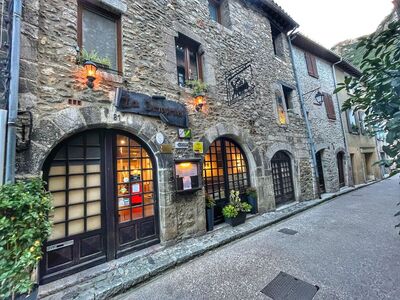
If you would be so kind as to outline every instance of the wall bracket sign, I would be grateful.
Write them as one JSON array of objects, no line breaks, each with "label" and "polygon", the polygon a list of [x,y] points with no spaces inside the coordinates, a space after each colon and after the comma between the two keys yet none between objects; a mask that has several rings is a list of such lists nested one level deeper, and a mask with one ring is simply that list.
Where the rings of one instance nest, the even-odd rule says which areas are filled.
[{"label": "wall bracket sign", "polygon": [[241,101],[250,96],[254,93],[255,88],[255,84],[253,78],[253,73],[251,64],[251,60],[238,66],[230,70],[225,73],[225,77],[227,93],[227,100],[229,106],[239,101]]},{"label": "wall bracket sign", "polygon": [[144,94],[134,92],[130,92],[121,88],[116,88],[115,105],[119,112],[133,113],[160,118],[165,123],[170,125],[184,128],[188,128],[188,114],[185,105],[175,101],[165,99],[165,97],[159,96],[151,96]]}]

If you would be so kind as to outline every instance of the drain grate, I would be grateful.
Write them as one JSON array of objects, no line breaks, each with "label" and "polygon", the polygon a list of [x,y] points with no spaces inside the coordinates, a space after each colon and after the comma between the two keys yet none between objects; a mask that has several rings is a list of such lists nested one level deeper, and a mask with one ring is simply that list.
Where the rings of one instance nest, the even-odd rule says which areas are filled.
[{"label": "drain grate", "polygon": [[315,295],[319,289],[319,287],[315,285],[310,284],[306,282],[296,278],[284,272],[280,272],[261,292],[274,300],[311,300]]},{"label": "drain grate", "polygon": [[299,232],[288,228],[283,228],[278,231],[279,232],[290,235],[294,235],[298,233]]}]

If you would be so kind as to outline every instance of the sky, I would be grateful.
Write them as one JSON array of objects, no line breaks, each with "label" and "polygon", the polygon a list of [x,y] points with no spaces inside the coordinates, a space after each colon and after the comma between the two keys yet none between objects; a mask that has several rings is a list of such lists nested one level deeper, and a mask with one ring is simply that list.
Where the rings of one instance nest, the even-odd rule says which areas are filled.
[{"label": "sky", "polygon": [[296,0],[273,0],[279,5],[300,25],[298,30],[313,40],[326,47],[330,48],[337,43],[347,39],[354,38],[374,32],[377,27],[384,18],[389,15],[393,8],[392,0]]}]

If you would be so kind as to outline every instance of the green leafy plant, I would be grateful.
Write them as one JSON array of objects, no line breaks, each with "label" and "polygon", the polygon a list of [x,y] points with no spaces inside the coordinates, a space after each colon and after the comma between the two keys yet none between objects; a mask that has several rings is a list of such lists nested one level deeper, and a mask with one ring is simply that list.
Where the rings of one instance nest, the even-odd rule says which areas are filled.
[{"label": "green leafy plant", "polygon": [[240,195],[239,191],[232,190],[230,193],[230,200],[229,204],[224,207],[222,211],[224,217],[229,218],[233,218],[237,217],[240,212],[250,212],[252,208],[252,206],[246,202],[242,202],[239,195]]},{"label": "green leafy plant", "polygon": [[383,146],[383,150],[390,159],[393,169],[392,176],[400,172],[400,19],[390,23],[386,29],[363,38],[356,47],[366,49],[362,59],[361,66],[362,74],[359,78],[355,77],[347,77],[343,83],[338,84],[338,88],[334,91],[337,93],[342,90],[347,91],[348,98],[343,105],[342,110],[345,111],[352,108],[356,111],[359,110],[365,111],[365,125],[379,130],[373,130],[371,134],[373,135],[382,130],[386,135],[386,139],[387,145]]},{"label": "green leafy plant", "polygon": [[98,64],[102,65],[107,68],[111,68],[111,60],[107,57],[102,57],[98,54],[96,50],[91,50],[93,51],[89,52],[85,49],[82,49],[80,53],[77,58],[77,62],[78,64],[82,64],[86,61],[91,61]]},{"label": "green leafy plant", "polygon": [[246,195],[247,195],[255,199],[257,199],[257,190],[255,188],[251,187],[250,187],[246,189]]},{"label": "green leafy plant", "polygon": [[192,92],[192,96],[197,97],[195,96],[204,95],[207,91],[207,84],[200,80],[188,80],[185,82],[186,86],[190,87],[193,91]]},{"label": "green leafy plant", "polygon": [[215,200],[214,199],[214,198],[207,194],[206,194],[205,198],[206,206],[207,208],[211,208],[215,206],[216,204]]},{"label": "green leafy plant", "polygon": [[51,196],[44,188],[44,182],[40,179],[36,178],[17,182],[14,184],[7,184],[0,187],[0,268],[0,298],[3,299],[10,297],[14,298],[15,294],[20,294],[30,292],[34,283],[31,276],[34,269],[42,256],[42,247],[44,243],[50,235],[52,225],[48,217],[52,211]]}]

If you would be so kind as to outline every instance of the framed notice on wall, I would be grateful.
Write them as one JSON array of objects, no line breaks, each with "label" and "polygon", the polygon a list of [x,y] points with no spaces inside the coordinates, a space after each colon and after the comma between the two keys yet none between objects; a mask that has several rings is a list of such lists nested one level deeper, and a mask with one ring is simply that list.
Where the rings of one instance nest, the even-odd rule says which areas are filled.
[{"label": "framed notice on wall", "polygon": [[176,190],[178,193],[195,191],[201,189],[201,180],[200,159],[183,159],[181,160],[176,160],[175,163],[174,173],[175,177]]}]

